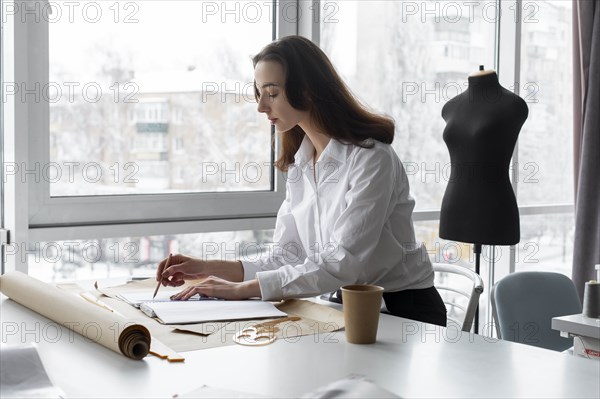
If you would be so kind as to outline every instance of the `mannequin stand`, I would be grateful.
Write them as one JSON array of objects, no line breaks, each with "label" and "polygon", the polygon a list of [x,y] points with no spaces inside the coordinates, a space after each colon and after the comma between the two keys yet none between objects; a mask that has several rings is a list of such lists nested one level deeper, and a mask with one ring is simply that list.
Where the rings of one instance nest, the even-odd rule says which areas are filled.
[{"label": "mannequin stand", "polygon": [[[480,261],[481,249],[482,245],[480,244],[474,244],[473,251],[475,255],[475,271],[479,276],[480,274]],[[475,334],[479,334],[479,304],[478,304],[475,311],[474,322],[474,332]]]}]

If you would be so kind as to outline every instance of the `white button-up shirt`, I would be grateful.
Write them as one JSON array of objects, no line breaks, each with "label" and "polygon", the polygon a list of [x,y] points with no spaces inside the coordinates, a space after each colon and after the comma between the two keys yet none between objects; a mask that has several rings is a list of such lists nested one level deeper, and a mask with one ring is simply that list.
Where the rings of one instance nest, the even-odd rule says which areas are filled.
[{"label": "white button-up shirt", "polygon": [[245,280],[258,278],[263,301],[295,297],[309,297],[336,290],[347,284],[376,284],[388,291],[428,288],[433,286],[434,273],[425,246],[416,242],[412,218],[414,201],[410,195],[407,176],[397,155],[391,146],[371,139],[375,146],[371,149],[342,144],[332,137],[315,165],[313,159],[314,147],[306,136],[295,156],[295,163],[289,167],[286,185],[286,197],[278,212],[273,240],[274,245],[271,251],[255,261],[242,261]]}]

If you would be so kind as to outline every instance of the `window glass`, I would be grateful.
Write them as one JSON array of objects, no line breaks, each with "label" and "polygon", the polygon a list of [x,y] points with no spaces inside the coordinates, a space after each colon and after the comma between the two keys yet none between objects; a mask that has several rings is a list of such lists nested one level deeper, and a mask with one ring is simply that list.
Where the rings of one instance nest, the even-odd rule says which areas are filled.
[{"label": "window glass", "polygon": [[556,203],[572,203],[574,199],[573,176],[573,112],[572,39],[572,14],[570,1],[529,1],[524,3],[521,46],[521,96],[526,99],[529,107],[529,116],[522,129],[519,139],[519,174],[518,201],[520,205]]},{"label": "window glass", "polygon": [[40,12],[49,8],[49,86],[43,92],[50,104],[50,162],[45,173],[50,181],[51,196],[271,190],[271,129],[268,121],[257,112],[253,92],[253,70],[251,57],[272,40],[272,2],[162,1],[117,1],[49,2]]},{"label": "window glass", "polygon": [[561,273],[570,278],[572,273],[574,233],[574,218],[572,213],[521,216],[521,235],[520,250],[515,262],[515,271],[547,271]]},{"label": "window glass", "polygon": [[26,248],[13,249],[17,256],[22,256],[29,266],[29,274],[43,281],[60,282],[58,281],[122,277],[154,277],[158,263],[171,253],[175,254],[179,253],[204,260],[257,260],[260,255],[269,249],[272,242],[273,230],[242,231],[135,237],[127,237],[92,240],[69,240],[31,244]]},{"label": "window glass", "polygon": [[344,1],[322,1],[321,46],[355,94],[373,109],[391,115],[396,121],[396,136],[393,145],[405,167],[416,203],[416,209],[439,209],[450,172],[448,150],[442,138],[445,123],[441,116],[441,109],[446,102],[466,89],[467,76],[482,64],[489,69],[493,69],[496,19],[497,8],[494,1],[457,2],[437,1],[425,2],[403,1]]}]

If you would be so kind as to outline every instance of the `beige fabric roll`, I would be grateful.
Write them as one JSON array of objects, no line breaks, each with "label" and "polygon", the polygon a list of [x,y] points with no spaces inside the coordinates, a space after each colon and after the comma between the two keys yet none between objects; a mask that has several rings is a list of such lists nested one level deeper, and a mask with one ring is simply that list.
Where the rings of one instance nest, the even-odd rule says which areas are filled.
[{"label": "beige fabric roll", "polygon": [[8,272],[0,277],[0,292],[16,302],[114,351],[136,360],[144,358],[148,353],[150,348],[151,338],[149,331],[142,325],[129,322],[124,317],[95,305],[75,296],[20,272]]}]

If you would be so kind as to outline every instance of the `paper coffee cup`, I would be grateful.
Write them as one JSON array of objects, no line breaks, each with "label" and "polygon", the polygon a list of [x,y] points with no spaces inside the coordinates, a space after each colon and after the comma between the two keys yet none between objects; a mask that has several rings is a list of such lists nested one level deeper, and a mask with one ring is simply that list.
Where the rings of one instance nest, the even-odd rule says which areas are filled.
[{"label": "paper coffee cup", "polygon": [[383,292],[384,288],[373,285],[348,285],[341,287],[346,336],[347,342],[357,344],[367,344],[374,343],[376,340],[379,317]]}]

